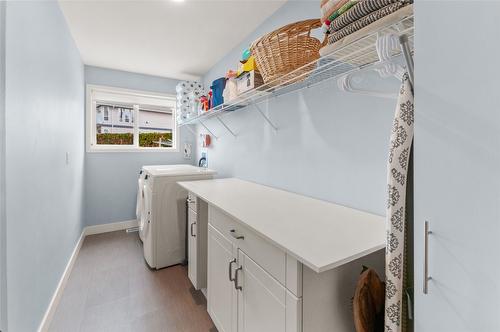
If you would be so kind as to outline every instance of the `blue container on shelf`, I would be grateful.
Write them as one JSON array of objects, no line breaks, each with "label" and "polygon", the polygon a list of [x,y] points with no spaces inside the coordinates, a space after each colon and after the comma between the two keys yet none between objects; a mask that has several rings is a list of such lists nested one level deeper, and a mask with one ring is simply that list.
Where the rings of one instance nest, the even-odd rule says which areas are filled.
[{"label": "blue container on shelf", "polygon": [[223,95],[224,87],[225,89],[226,80],[223,76],[222,78],[217,79],[212,82],[212,86],[210,87],[212,91],[212,107],[215,107],[224,103]]}]

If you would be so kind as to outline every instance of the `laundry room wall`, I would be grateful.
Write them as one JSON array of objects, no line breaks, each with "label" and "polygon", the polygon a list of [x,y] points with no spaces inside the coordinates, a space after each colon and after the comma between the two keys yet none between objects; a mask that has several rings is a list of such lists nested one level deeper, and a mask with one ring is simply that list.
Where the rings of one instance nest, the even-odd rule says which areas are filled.
[{"label": "laundry room wall", "polygon": [[[195,139],[191,132],[185,129],[180,131],[179,152],[112,152],[108,153],[98,152],[86,152],[86,219],[87,225],[94,225],[136,219],[135,212],[138,174],[142,165],[175,164],[193,164],[195,154],[194,150],[191,159],[184,159],[182,148],[183,142],[190,142],[195,150]],[[175,86],[178,82],[177,80],[89,66],[85,66],[85,78],[86,84],[93,84],[153,92],[175,94]]]},{"label": "laundry room wall", "polygon": [[[267,113],[278,129],[275,133],[256,110],[251,108],[234,112],[223,116],[229,127],[238,134],[235,139],[215,120],[210,120],[205,123],[219,137],[207,151],[209,167],[217,170],[221,177],[235,176],[240,178],[383,215],[385,214],[386,180],[386,167],[389,139],[396,100],[362,96],[339,91],[335,80],[330,80],[320,85],[262,103],[260,107]],[[319,5],[317,1],[289,1],[203,76],[206,85],[218,77],[222,77],[229,68],[236,69],[242,51],[260,36],[286,24],[306,19],[319,17]],[[364,83],[369,87],[396,93],[400,84],[396,79],[382,79],[374,75],[367,75]],[[202,127],[198,127],[199,132],[205,132]]]},{"label": "laundry room wall", "polygon": [[5,12],[6,5],[5,1],[1,1],[0,4],[0,330],[6,330],[6,296],[7,292],[6,285],[6,231],[5,188],[5,39],[6,35],[5,26],[6,10]]},{"label": "laundry room wall", "polygon": [[6,147],[6,202],[7,238],[6,254],[7,272],[8,332],[31,332],[37,330],[83,229],[84,169],[84,67],[57,1],[27,2],[7,1],[6,6],[6,17],[1,19],[6,25],[6,138],[1,140]]}]

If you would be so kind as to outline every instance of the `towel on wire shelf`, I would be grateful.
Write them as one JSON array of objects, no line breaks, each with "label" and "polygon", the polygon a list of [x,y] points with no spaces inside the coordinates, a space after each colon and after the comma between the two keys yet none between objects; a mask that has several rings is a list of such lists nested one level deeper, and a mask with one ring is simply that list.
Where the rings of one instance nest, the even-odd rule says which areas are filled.
[{"label": "towel on wire shelf", "polygon": [[328,39],[328,43],[331,44],[342,39],[343,38],[380,19],[394,12],[407,5],[407,3],[396,2],[383,8],[371,13],[352,23],[340,30],[329,35]]},{"label": "towel on wire shelf", "polygon": [[359,1],[357,0],[340,0],[329,10],[326,13],[326,14],[321,17],[321,22],[323,23],[328,20],[331,21],[331,18],[336,17],[334,14],[340,9],[344,6],[350,3],[352,3],[352,5],[351,6],[357,3]]},{"label": "towel on wire shelf", "polygon": [[336,5],[342,0],[328,0],[322,5],[320,9],[321,13],[321,17],[323,17],[327,15],[335,5]]},{"label": "towel on wire shelf", "polygon": [[360,0],[357,4],[353,6],[348,10],[332,21],[329,27],[329,34],[339,30],[369,14],[389,5],[398,2],[406,2],[401,0]]},{"label": "towel on wire shelf", "polygon": [[337,10],[330,15],[327,20],[322,23],[322,31],[326,34],[330,33],[329,32],[330,23],[341,15],[346,12],[358,2],[358,0],[351,0],[347,2]]}]

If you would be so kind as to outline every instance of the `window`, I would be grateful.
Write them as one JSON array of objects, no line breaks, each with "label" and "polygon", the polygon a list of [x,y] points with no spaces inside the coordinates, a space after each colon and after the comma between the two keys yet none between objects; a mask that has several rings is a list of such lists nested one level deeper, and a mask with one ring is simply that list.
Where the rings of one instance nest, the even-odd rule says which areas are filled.
[{"label": "window", "polygon": [[177,151],[177,146],[175,111],[175,96],[92,85],[87,85],[87,151],[91,152],[134,151]]}]

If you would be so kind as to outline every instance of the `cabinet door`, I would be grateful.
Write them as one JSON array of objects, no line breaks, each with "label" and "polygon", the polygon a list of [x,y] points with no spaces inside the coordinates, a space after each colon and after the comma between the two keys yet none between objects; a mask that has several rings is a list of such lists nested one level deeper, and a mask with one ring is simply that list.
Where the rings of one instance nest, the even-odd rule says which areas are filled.
[{"label": "cabinet door", "polygon": [[[500,1],[482,2],[480,7],[473,1],[447,2],[445,6],[427,1],[415,1],[418,32],[415,37],[417,70],[416,77],[415,151],[415,197],[415,332],[455,332],[470,331],[485,332],[500,331],[500,267],[498,255],[500,251],[500,114],[498,102],[498,80],[500,73],[498,62],[498,51],[491,52],[487,42],[500,36],[500,25],[493,18],[500,10]],[[428,294],[423,293],[424,273],[423,265],[425,249],[424,222],[429,221],[428,250],[428,275],[432,277],[428,282]],[[473,49],[475,58],[480,59],[481,70],[473,66],[459,66],[470,62]],[[467,40],[467,52],[463,52],[463,40]],[[466,19],[472,30],[461,24]],[[473,31],[483,31],[479,36]]]},{"label": "cabinet door", "polygon": [[[289,293],[288,295],[286,288],[258,265],[243,252],[239,249],[238,254],[238,262],[240,263],[235,275],[236,278],[235,283],[238,289],[238,332],[252,332],[271,331],[276,332],[299,331],[299,326],[287,326],[287,314],[291,316],[298,316],[299,304],[299,300]],[[287,312],[288,305],[294,312]],[[289,322],[295,321],[290,318]]]},{"label": "cabinet door", "polygon": [[208,254],[207,309],[213,321],[219,332],[229,332],[236,331],[237,309],[237,296],[234,284],[229,278],[234,274],[234,269],[230,270],[232,267],[236,267],[236,263],[232,242],[226,238],[209,224],[208,235]]},{"label": "cabinet door", "polygon": [[188,230],[188,276],[193,285],[195,289],[199,289],[197,282],[197,217],[196,213],[192,210],[188,208],[188,226],[187,224]]}]

